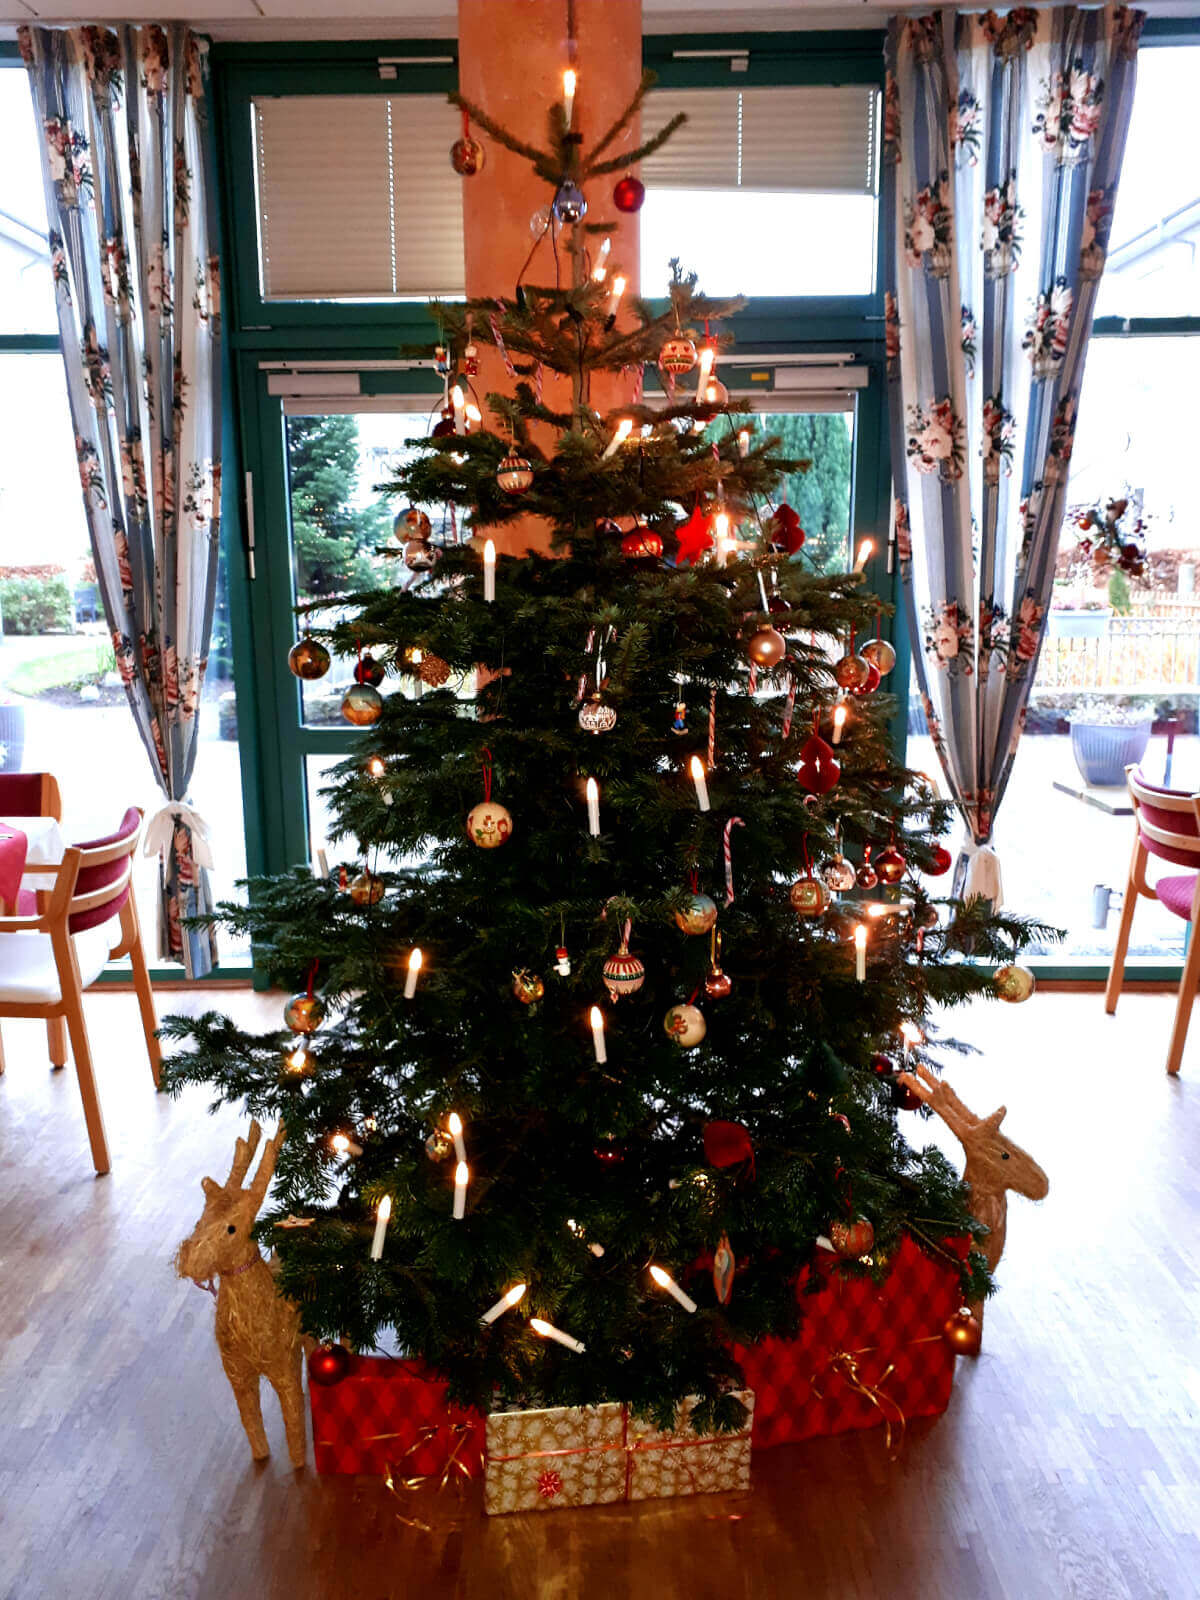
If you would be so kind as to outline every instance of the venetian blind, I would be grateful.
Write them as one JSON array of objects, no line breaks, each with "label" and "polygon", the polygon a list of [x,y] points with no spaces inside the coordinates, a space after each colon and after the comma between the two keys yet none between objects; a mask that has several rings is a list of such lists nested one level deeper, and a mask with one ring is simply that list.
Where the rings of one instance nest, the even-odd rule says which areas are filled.
[{"label": "venetian blind", "polygon": [[877,192],[878,90],[870,85],[772,87],[768,88],[662,89],[648,95],[644,127],[653,130],[681,110],[689,119],[665,146],[642,163],[642,178],[648,188],[737,189],[872,194]]},{"label": "venetian blind", "polygon": [[461,295],[464,289],[462,183],[449,164],[449,148],[460,132],[460,114],[439,95],[266,96],[253,102],[261,288],[264,300],[375,299]]}]

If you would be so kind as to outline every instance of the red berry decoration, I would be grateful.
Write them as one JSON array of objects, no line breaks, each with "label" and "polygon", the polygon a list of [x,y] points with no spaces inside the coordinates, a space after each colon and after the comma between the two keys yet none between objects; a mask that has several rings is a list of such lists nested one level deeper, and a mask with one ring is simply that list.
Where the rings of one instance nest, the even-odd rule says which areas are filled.
[{"label": "red berry decoration", "polygon": [[331,1387],[341,1382],[349,1371],[351,1360],[350,1353],[340,1344],[318,1346],[308,1357],[308,1370],[310,1382],[323,1387]]},{"label": "red berry decoration", "polygon": [[940,876],[949,870],[953,863],[953,854],[944,846],[940,844],[934,847],[932,863],[925,869],[928,876]]},{"label": "red berry decoration", "polygon": [[643,182],[628,174],[615,185],[613,196],[614,203],[619,211],[627,214],[636,213],[643,205],[646,191]]},{"label": "red berry decoration", "polygon": [[661,536],[643,524],[639,524],[624,536],[621,543],[622,554],[629,559],[659,559],[663,552],[663,542]]},{"label": "red berry decoration", "polygon": [[887,885],[897,885],[903,878],[907,865],[906,858],[892,845],[888,845],[875,860],[875,870],[879,881]]},{"label": "red berry decoration", "polygon": [[797,780],[801,787],[816,795],[828,793],[838,782],[841,769],[833,748],[817,734],[813,734],[800,749]]}]

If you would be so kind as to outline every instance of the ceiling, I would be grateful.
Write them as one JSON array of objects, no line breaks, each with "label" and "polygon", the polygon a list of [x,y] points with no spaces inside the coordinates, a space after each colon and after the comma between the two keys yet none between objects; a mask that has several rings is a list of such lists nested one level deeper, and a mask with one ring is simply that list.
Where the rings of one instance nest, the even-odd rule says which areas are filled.
[{"label": "ceiling", "polygon": [[[82,4],[64,0],[0,0],[0,29],[6,31],[19,22],[186,20],[218,40],[359,38],[403,38],[445,37],[455,32],[456,0],[88,0]],[[932,8],[933,0],[922,6],[906,6],[899,0],[763,0],[742,9],[726,0],[643,0],[644,29],[648,33],[839,27],[879,27],[889,11]],[[1159,17],[1200,15],[1200,0],[1142,0],[1143,9]]]}]

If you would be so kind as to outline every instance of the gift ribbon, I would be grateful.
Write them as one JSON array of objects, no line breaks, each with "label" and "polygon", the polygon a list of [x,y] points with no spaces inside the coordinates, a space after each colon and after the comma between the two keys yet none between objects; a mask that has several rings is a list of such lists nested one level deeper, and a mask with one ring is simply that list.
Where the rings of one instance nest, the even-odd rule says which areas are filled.
[{"label": "gift ribbon", "polygon": [[[889,1362],[875,1382],[871,1383],[863,1376],[859,1358],[876,1353],[878,1347],[866,1347],[855,1351],[839,1351],[830,1358],[825,1370],[841,1377],[853,1391],[859,1394],[880,1412],[885,1428],[885,1448],[890,1459],[895,1460],[902,1446],[906,1428],[906,1417],[898,1402],[882,1389],[895,1370],[895,1361]],[[943,1342],[940,1333],[905,1342],[904,1348],[934,1342]],[[825,1397],[815,1377],[809,1380],[810,1390],[823,1401]]]},{"label": "gift ribbon", "polygon": [[202,868],[212,868],[214,864],[209,838],[209,825],[191,806],[181,801],[170,801],[154,814],[147,825],[143,848],[144,855],[148,857],[158,854],[165,856],[171,845],[174,828],[177,822],[181,823],[190,831],[193,860]]}]

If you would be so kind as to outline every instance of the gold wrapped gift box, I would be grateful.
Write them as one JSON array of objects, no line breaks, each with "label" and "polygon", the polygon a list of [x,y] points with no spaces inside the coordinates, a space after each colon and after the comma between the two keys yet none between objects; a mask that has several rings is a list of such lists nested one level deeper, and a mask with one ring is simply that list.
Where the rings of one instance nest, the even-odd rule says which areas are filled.
[{"label": "gold wrapped gift box", "polygon": [[736,1392],[747,1414],[737,1433],[697,1434],[689,1421],[695,1398],[681,1402],[672,1430],[661,1430],[631,1414],[628,1406],[614,1402],[593,1406],[489,1414],[486,1422],[485,1511],[491,1515],[706,1493],[743,1491],[749,1488],[753,1392]]}]

